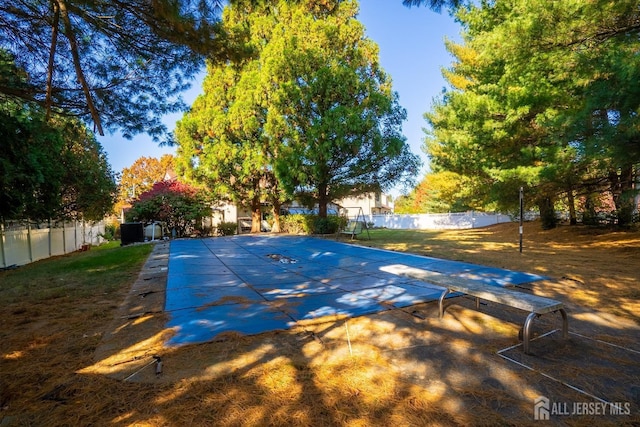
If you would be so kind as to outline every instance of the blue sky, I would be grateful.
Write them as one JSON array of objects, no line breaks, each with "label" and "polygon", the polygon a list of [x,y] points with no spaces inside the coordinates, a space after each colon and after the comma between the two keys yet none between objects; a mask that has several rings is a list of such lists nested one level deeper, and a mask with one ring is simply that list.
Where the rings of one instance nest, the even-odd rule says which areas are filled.
[{"label": "blue sky", "polygon": [[[427,170],[427,159],[421,148],[424,135],[423,128],[427,125],[422,115],[430,109],[433,99],[441,94],[446,83],[441,74],[442,67],[448,67],[453,60],[444,47],[444,39],[460,40],[460,26],[445,12],[438,14],[425,7],[411,8],[404,7],[401,0],[360,0],[360,12],[359,19],[364,25],[367,31],[367,36],[378,44],[380,61],[386,72],[392,77],[394,90],[398,92],[400,103],[407,111],[407,120],[403,126],[403,132],[413,152],[421,157],[424,163],[423,169],[416,181],[420,181]],[[137,135],[130,141],[115,134],[99,138],[114,172],[121,172],[123,168],[130,167],[139,157],[159,157],[166,153],[175,155],[175,149],[170,147],[160,147],[145,135]],[[183,98],[189,105],[202,92],[201,81],[195,81],[191,89],[183,94]],[[173,130],[181,114],[167,115],[164,121],[169,129]],[[390,193],[396,196],[400,193],[400,189],[395,189]]]}]

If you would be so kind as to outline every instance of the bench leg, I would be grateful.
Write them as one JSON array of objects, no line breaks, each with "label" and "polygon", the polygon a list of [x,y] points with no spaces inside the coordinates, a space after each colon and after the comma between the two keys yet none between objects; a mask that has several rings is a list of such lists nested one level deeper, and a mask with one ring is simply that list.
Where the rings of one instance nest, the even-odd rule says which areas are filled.
[{"label": "bench leg", "polygon": [[527,317],[524,324],[523,329],[523,349],[525,354],[530,354],[530,329],[534,319],[540,315],[534,313],[530,313]]},{"label": "bench leg", "polygon": [[[530,354],[530,329],[534,319],[541,315],[534,313],[530,313],[527,317],[524,324],[523,329],[523,349],[525,354]],[[566,309],[562,308],[558,310],[562,317],[562,335],[563,339],[568,339],[568,318],[565,310]]]},{"label": "bench leg", "polygon": [[562,316],[563,324],[562,329],[562,333],[563,339],[567,339],[568,337],[568,321],[567,314],[564,308],[559,309],[559,310]]},{"label": "bench leg", "polygon": [[445,290],[441,295],[439,299],[439,317],[442,318],[443,318],[445,309],[444,306],[444,300],[449,293],[450,292],[449,289],[445,289]]},{"label": "bench leg", "polygon": [[[439,316],[441,319],[444,315],[445,309],[444,304],[444,300],[446,296],[450,294],[450,290],[446,289],[441,295],[439,298]],[[476,297],[475,296],[475,301],[476,309],[479,310],[480,306],[480,298]]]}]

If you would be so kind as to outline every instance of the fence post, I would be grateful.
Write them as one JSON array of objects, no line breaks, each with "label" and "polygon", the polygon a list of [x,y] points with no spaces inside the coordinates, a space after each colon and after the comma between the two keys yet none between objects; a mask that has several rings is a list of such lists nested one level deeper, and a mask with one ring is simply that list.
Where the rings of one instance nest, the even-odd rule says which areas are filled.
[{"label": "fence post", "polygon": [[3,267],[7,267],[5,250],[4,243],[4,234],[5,236],[4,229],[4,222],[3,222],[1,223],[0,224],[0,252],[2,256],[2,265]]},{"label": "fence post", "polygon": [[523,187],[520,187],[519,194],[519,207],[520,211],[519,226],[519,252],[522,253],[523,249],[523,224],[524,200]]},{"label": "fence post", "polygon": [[52,229],[51,218],[49,218],[48,223],[48,229],[49,227],[48,236],[48,254],[50,258],[52,255]]},{"label": "fence post", "polygon": [[29,258],[30,262],[33,262],[33,255],[31,237],[31,224],[30,220],[28,220],[27,225],[27,240],[28,246]]}]

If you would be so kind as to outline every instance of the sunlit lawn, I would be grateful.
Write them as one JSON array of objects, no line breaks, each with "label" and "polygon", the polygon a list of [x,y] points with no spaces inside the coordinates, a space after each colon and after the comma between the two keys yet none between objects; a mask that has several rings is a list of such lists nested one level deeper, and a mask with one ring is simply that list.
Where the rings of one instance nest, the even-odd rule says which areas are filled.
[{"label": "sunlit lawn", "polygon": [[17,269],[0,273],[0,296],[3,306],[22,301],[37,302],[51,299],[55,297],[78,298],[90,297],[98,293],[105,295],[118,291],[123,286],[130,285],[132,276],[136,274],[152,249],[152,245],[139,245],[120,247],[119,242],[111,242],[100,246],[93,247],[90,251],[73,253],[68,255],[51,258],[23,266]]}]

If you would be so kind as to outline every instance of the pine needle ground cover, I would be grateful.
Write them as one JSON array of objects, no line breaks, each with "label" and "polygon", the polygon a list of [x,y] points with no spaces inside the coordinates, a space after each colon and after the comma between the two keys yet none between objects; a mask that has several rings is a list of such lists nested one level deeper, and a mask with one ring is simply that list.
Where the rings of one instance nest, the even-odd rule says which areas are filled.
[{"label": "pine needle ground cover", "polygon": [[[630,404],[630,415],[554,415],[550,422],[560,425],[632,425],[639,421],[640,367],[638,359],[640,276],[636,263],[640,256],[640,234],[568,227],[542,232],[536,224],[526,225],[524,253],[518,253],[517,225],[505,224],[484,229],[451,231],[413,231],[375,230],[364,244],[551,276],[551,280],[534,283],[532,292],[564,301],[568,308],[572,334],[566,343],[555,333],[538,339],[535,357],[523,356],[520,348],[508,350],[516,341],[525,314],[503,307],[484,304],[478,312],[471,300],[459,299],[440,320],[435,302],[344,320],[312,324],[288,330],[250,336],[228,334],[211,343],[167,349],[161,343],[172,331],[164,329],[161,292],[162,262],[152,259],[158,248],[151,245],[103,248],[42,261],[0,274],[0,315],[4,321],[0,336],[0,419],[3,425],[228,425],[540,425],[533,418],[533,401],[542,394],[557,402],[582,402],[590,399],[543,374],[551,370],[555,379],[572,382],[596,396]],[[557,319],[541,317],[538,333],[555,328]]]}]

